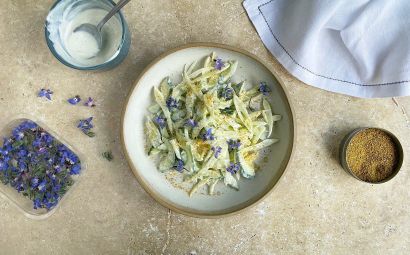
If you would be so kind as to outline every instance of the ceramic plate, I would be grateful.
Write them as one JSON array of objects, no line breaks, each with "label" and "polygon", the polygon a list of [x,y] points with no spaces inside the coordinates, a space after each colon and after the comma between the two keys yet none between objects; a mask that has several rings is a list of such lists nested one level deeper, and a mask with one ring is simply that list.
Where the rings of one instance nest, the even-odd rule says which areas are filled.
[{"label": "ceramic plate", "polygon": [[[292,109],[286,94],[278,79],[254,56],[242,50],[223,45],[209,44],[192,44],[173,50],[156,59],[142,74],[137,81],[129,97],[124,112],[122,127],[122,139],[127,158],[134,174],[144,189],[163,205],[175,211],[197,217],[216,217],[237,212],[254,204],[268,194],[276,184],[284,172],[293,151],[295,130]],[[170,76],[175,83],[179,82],[184,65],[206,57],[214,51],[218,56],[225,60],[239,60],[239,65],[233,80],[238,81],[244,80],[249,84],[257,84],[261,81],[267,81],[272,91],[268,96],[275,114],[283,115],[282,121],[277,122],[273,134],[273,138],[279,138],[280,142],[271,146],[264,161],[260,163],[261,169],[252,180],[241,179],[239,183],[240,191],[225,187],[221,181],[216,188],[217,195],[207,195],[206,189],[189,197],[186,190],[168,179],[178,177],[176,172],[167,174],[161,173],[157,170],[155,162],[147,155],[145,142],[144,125],[147,108],[154,102],[152,92],[154,86],[158,86],[164,77]]]}]

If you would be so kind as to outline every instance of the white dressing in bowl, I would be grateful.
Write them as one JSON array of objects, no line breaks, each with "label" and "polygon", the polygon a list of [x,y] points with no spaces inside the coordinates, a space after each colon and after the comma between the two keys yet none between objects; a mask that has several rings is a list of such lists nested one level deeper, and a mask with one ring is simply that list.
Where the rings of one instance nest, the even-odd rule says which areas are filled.
[{"label": "white dressing in bowl", "polygon": [[56,51],[64,60],[74,65],[82,67],[89,67],[103,64],[115,58],[119,53],[121,45],[123,30],[121,22],[117,16],[110,19],[102,28],[102,46],[100,49],[97,42],[93,36],[83,31],[78,31],[74,32],[76,28],[83,24],[87,23],[97,25],[101,20],[109,11],[111,7],[102,1],[93,0],[83,1],[61,1],[49,14],[47,18],[47,29],[49,33],[49,39],[53,44]]}]

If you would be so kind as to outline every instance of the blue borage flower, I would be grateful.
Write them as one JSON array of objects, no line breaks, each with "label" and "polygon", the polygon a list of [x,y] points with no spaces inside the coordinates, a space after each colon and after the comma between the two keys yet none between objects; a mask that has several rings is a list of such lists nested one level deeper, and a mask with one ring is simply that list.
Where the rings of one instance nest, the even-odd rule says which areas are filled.
[{"label": "blue borage flower", "polygon": [[214,153],[214,157],[217,158],[218,158],[222,150],[223,149],[219,146],[214,147],[214,145],[211,149]]},{"label": "blue borage flower", "polygon": [[266,96],[267,95],[271,92],[271,91],[266,82],[260,82],[258,91],[262,93],[262,94]]},{"label": "blue borage flower", "polygon": [[40,209],[42,207],[41,200],[38,198],[37,198],[33,200],[34,209]]},{"label": "blue borage flower", "polygon": [[86,106],[90,107],[94,107],[96,106],[95,101],[93,98],[89,97],[88,100],[83,104]]},{"label": "blue borage flower", "polygon": [[242,145],[241,144],[240,140],[235,140],[231,139],[227,141],[228,145],[228,149],[231,150],[235,150],[240,149],[238,148]]},{"label": "blue borage flower", "polygon": [[241,168],[239,163],[230,163],[230,165],[225,169],[232,174],[236,174],[240,169]]},{"label": "blue borage flower", "polygon": [[174,108],[178,108],[178,102],[175,98],[171,97],[169,97],[166,101],[166,105],[170,110]]},{"label": "blue borage flower", "polygon": [[40,192],[42,192],[46,189],[47,181],[44,179],[42,182],[41,181],[37,187]]},{"label": "blue borage flower", "polygon": [[25,131],[29,130],[33,130],[38,127],[37,126],[36,124],[30,121],[25,121],[18,126],[12,130],[13,138],[14,138],[19,141],[23,139],[25,134]]},{"label": "blue borage flower", "polygon": [[33,189],[37,188],[37,187],[39,183],[39,179],[36,177],[35,177],[31,179],[31,183],[30,187]]},{"label": "blue borage flower", "polygon": [[223,67],[225,67],[225,65],[222,59],[221,58],[217,58],[215,61],[215,69],[220,70],[222,70]]},{"label": "blue borage flower", "polygon": [[186,126],[191,127],[193,128],[198,126],[198,122],[193,119],[188,119],[185,123]]},{"label": "blue borage flower", "polygon": [[49,89],[46,89],[42,88],[38,93],[38,97],[45,97],[49,100],[52,100],[51,96],[53,93],[54,92]]},{"label": "blue borage flower", "polygon": [[206,129],[206,132],[202,135],[202,139],[205,141],[210,140],[214,140],[215,138],[213,134],[212,133],[212,128],[210,128]]},{"label": "blue borage flower", "polygon": [[78,95],[76,95],[76,96],[67,100],[70,104],[75,105],[77,105],[81,100],[80,96]]},{"label": "blue borage flower", "polygon": [[70,174],[73,175],[77,175],[79,174],[81,170],[81,165],[79,164],[77,164],[73,166],[70,168]]},{"label": "blue borage flower", "polygon": [[177,160],[176,165],[176,169],[178,172],[182,172],[184,169],[184,162],[181,160]]},{"label": "blue borage flower", "polygon": [[9,185],[32,200],[34,209],[46,208],[48,211],[54,207],[72,184],[73,182],[71,175],[78,175],[81,171],[81,164],[79,158],[70,150],[33,122],[29,121],[25,121],[12,130],[12,136],[5,138],[3,145],[0,149],[0,181],[5,184]]},{"label": "blue borage flower", "polygon": [[165,118],[161,116],[158,116],[154,118],[154,122],[162,129],[163,128],[165,128],[166,124],[166,120]]},{"label": "blue borage flower", "polygon": [[92,123],[93,117],[89,117],[89,118],[81,120],[79,122],[77,126],[83,133],[90,137],[94,137],[95,135],[95,133],[90,130],[95,126]]}]

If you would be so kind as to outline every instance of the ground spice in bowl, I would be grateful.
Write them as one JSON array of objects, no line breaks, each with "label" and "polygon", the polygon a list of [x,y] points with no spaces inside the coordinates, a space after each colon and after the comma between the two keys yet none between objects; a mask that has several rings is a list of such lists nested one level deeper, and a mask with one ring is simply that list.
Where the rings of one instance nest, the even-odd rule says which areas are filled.
[{"label": "ground spice in bowl", "polygon": [[346,159],[348,168],[355,176],[364,181],[373,183],[377,183],[387,179],[393,175],[398,171],[400,159],[400,154],[397,142],[386,132],[382,130],[373,128],[368,128],[360,131],[353,136],[347,146],[346,153]]}]

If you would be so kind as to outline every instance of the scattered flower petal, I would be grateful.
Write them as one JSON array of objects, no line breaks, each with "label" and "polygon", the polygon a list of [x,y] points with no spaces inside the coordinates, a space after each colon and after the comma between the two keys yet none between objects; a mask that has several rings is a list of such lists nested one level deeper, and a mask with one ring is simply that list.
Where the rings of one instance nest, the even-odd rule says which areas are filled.
[{"label": "scattered flower petal", "polygon": [[77,105],[81,100],[80,95],[79,97],[78,95],[74,97],[67,100],[70,104],[75,105]]},{"label": "scattered flower petal", "polygon": [[49,89],[45,89],[43,88],[39,91],[38,96],[39,97],[45,97],[49,100],[52,100],[51,96],[53,93],[54,92]]},{"label": "scattered flower petal", "polygon": [[93,98],[89,97],[88,100],[83,104],[86,106],[90,107],[94,107],[96,106],[95,101]]},{"label": "scattered flower petal", "polygon": [[94,137],[95,135],[95,133],[90,130],[95,126],[92,123],[93,117],[89,117],[89,118],[82,120],[80,120],[77,126],[83,133],[90,137]]}]

